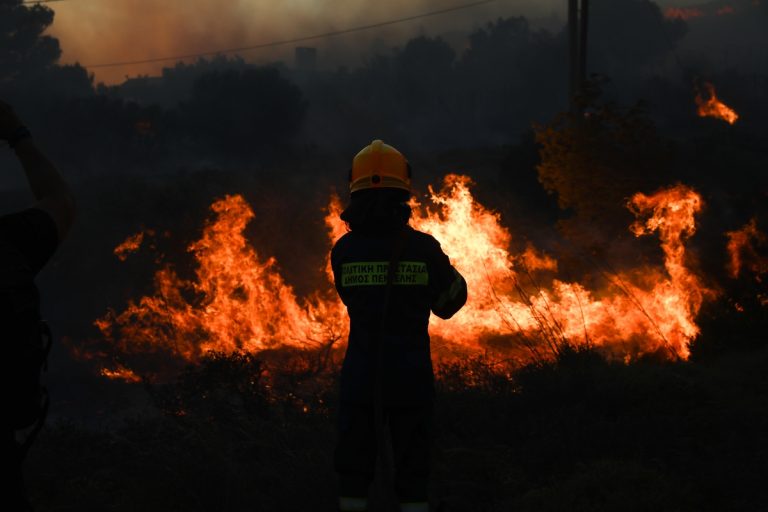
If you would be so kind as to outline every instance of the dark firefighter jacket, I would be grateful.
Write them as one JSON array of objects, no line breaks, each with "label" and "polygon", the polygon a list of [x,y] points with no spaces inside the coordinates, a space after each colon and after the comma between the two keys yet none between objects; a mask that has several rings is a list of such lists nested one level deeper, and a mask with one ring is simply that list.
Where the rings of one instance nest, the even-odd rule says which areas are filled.
[{"label": "dark firefighter jacket", "polygon": [[[377,342],[382,343],[382,398],[385,405],[405,406],[426,404],[433,399],[434,391],[428,324],[430,311],[447,320],[466,303],[467,293],[465,280],[452,266],[437,241],[432,236],[407,227],[384,231],[357,230],[347,233],[335,245],[330,255],[336,288],[349,313],[351,323],[348,347],[341,374],[341,400],[346,403],[369,404],[373,402],[377,361]],[[389,263],[398,237],[402,237],[399,268],[392,287],[386,318],[382,322]]]}]

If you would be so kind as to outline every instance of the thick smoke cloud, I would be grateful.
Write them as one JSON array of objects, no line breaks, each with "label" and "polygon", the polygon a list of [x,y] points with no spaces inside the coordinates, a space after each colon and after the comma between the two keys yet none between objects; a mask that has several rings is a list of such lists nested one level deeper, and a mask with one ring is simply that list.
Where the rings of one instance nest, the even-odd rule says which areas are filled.
[{"label": "thick smoke cloud", "polygon": [[[172,0],[161,2],[150,0],[72,1],[50,4],[57,14],[50,33],[60,39],[63,50],[63,62],[79,62],[86,65],[178,55],[253,45],[263,42],[323,33],[451,7],[471,2],[467,0],[392,0],[373,2],[366,0],[294,0],[279,2],[264,0]],[[308,43],[319,47],[323,67],[359,63],[361,50],[372,46],[387,49],[420,34],[436,35],[456,31],[466,32],[500,16],[525,15],[531,18],[550,16],[563,8],[563,0],[500,0],[483,6],[351,35]],[[165,63],[95,70],[97,81],[112,83],[122,81],[126,75],[158,74]],[[256,63],[292,59],[293,45],[246,52],[244,57]]]}]

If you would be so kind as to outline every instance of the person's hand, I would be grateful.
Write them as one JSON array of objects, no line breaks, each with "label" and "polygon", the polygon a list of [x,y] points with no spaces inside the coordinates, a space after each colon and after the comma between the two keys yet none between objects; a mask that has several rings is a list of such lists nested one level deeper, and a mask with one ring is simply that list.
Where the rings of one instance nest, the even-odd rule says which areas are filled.
[{"label": "person's hand", "polygon": [[11,106],[1,100],[0,101],[0,140],[7,140],[22,126],[22,122],[16,114]]}]

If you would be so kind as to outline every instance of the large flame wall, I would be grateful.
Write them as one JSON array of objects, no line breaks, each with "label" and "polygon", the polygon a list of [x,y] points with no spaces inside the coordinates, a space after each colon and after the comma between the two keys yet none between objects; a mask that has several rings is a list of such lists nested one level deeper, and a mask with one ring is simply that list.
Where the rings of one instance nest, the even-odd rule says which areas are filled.
[{"label": "large flame wall", "polygon": [[[638,219],[629,229],[637,236],[658,236],[665,259],[664,268],[645,267],[619,273],[607,273],[609,286],[594,291],[577,282],[568,282],[557,279],[557,260],[529,246],[523,254],[510,253],[513,237],[498,215],[479,204],[472,195],[470,178],[450,174],[439,191],[431,190],[423,205],[414,202],[413,226],[436,237],[469,284],[468,305],[448,322],[432,317],[430,329],[438,357],[495,350],[505,356],[523,362],[530,356],[547,357],[555,354],[565,343],[576,345],[589,344],[625,361],[653,352],[669,358],[687,358],[689,342],[699,333],[695,319],[703,301],[714,295],[687,266],[685,240],[695,233],[696,216],[703,206],[700,196],[682,184],[650,195],[636,194],[627,205]],[[211,218],[204,227],[201,238],[187,246],[195,261],[194,278],[182,279],[171,263],[156,271],[153,294],[131,301],[122,312],[110,311],[95,323],[116,354],[164,352],[185,360],[195,360],[207,351],[256,351],[284,346],[303,348],[319,347],[346,336],[347,314],[330,287],[301,299],[281,275],[277,260],[259,254],[243,234],[254,213],[241,195],[222,198],[211,205]],[[347,230],[339,216],[341,202],[333,197],[326,218],[331,243]],[[142,237],[131,236],[117,253],[122,258],[140,248]],[[130,367],[104,369],[105,375],[133,378]]]}]

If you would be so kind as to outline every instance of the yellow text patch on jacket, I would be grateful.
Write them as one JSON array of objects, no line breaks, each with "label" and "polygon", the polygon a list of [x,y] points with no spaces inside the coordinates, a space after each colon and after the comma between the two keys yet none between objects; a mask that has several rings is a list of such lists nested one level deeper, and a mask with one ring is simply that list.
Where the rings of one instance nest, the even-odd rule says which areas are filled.
[{"label": "yellow text patch on jacket", "polygon": [[[387,285],[389,262],[354,262],[342,264],[341,269],[341,287],[364,286],[383,286]],[[425,286],[429,284],[427,266],[425,262],[401,261],[394,277],[393,285]]]}]

